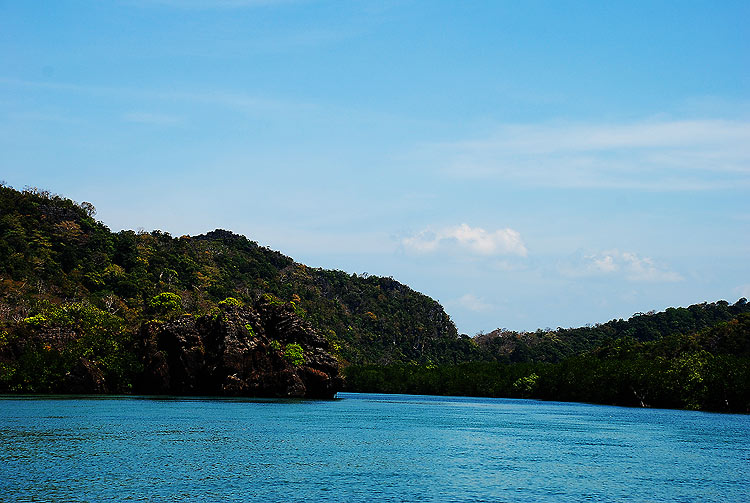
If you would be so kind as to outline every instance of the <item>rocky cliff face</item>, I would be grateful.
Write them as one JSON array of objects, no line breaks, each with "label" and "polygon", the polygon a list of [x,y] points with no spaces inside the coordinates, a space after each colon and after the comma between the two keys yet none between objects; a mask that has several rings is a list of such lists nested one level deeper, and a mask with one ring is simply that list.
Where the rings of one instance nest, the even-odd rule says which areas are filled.
[{"label": "rocky cliff face", "polygon": [[153,322],[143,325],[138,353],[142,355],[143,370],[136,391],[142,393],[196,395],[332,398],[343,385],[338,362],[331,353],[328,341],[317,333],[308,323],[296,316],[291,304],[260,303],[253,307],[223,306],[219,315],[198,317],[186,316],[167,322]]}]

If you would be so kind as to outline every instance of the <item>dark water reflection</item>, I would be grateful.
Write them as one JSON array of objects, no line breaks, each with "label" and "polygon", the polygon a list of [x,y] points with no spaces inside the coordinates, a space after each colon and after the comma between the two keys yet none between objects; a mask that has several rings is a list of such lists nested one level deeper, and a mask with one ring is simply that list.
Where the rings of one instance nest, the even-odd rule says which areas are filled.
[{"label": "dark water reflection", "polygon": [[750,501],[750,485],[747,474],[750,463],[750,417],[682,411],[633,409],[579,404],[517,400],[386,395],[343,394],[335,401],[122,397],[0,397],[0,501],[421,501],[576,502],[580,501],[737,502]]}]

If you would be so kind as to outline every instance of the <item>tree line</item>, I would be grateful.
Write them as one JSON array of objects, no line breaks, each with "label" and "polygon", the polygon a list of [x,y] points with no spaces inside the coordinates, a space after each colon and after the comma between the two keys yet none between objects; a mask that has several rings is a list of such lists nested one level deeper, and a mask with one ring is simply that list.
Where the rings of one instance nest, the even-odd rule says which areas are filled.
[{"label": "tree line", "polygon": [[362,392],[480,396],[572,401],[631,406],[673,408],[750,413],[750,313],[743,313],[730,320],[690,335],[675,334],[647,342],[641,342],[630,336],[612,340],[593,351],[569,357],[557,362],[527,362],[503,363],[496,361],[467,362],[455,365],[354,365],[346,368],[348,390]]}]

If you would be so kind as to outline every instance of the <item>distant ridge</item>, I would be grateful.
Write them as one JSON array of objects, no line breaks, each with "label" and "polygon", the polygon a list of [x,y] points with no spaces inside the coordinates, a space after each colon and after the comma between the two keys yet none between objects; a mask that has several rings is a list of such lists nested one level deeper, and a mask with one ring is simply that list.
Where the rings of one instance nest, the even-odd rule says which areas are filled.
[{"label": "distant ridge", "polygon": [[627,320],[619,319],[596,325],[576,328],[558,328],[554,330],[538,330],[534,332],[517,332],[504,329],[497,329],[485,334],[476,335],[473,339],[492,359],[503,362],[557,362],[567,357],[591,351],[612,340],[628,337],[640,342],[652,341],[678,334],[689,335],[737,318],[741,313],[750,313],[750,305],[745,298],[742,298],[732,305],[723,300],[711,303],[694,304],[686,308],[669,308],[661,312],[637,313]]}]

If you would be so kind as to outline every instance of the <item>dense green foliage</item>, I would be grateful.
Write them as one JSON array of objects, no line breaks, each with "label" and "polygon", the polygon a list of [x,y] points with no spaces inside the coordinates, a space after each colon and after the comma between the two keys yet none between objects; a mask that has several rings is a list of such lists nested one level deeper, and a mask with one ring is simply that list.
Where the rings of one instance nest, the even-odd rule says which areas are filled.
[{"label": "dense green foliage", "polygon": [[95,364],[102,379],[112,386],[113,391],[126,392],[132,388],[131,377],[140,368],[131,348],[131,335],[126,328],[122,319],[86,303],[72,302],[59,305],[40,302],[37,306],[37,314],[26,318],[11,331],[3,331],[0,340],[0,353],[11,346],[19,353],[14,355],[8,355],[0,361],[0,389],[5,388],[10,391],[59,392],[77,388],[71,380],[77,366]]},{"label": "dense green foliage", "polygon": [[284,358],[291,363],[296,366],[302,365],[304,362],[304,353],[303,349],[299,344],[295,343],[290,343],[285,346],[284,353]]},{"label": "dense green foliage", "polygon": [[486,353],[490,359],[506,363],[525,362],[558,362],[565,358],[593,350],[611,341],[627,337],[643,343],[674,335],[694,333],[733,319],[740,314],[750,312],[750,306],[745,299],[741,299],[732,306],[725,301],[697,304],[684,308],[669,308],[662,312],[637,313],[628,320],[613,320],[606,323],[588,327],[550,329],[533,332],[516,332],[500,329],[476,336],[474,340]]},{"label": "dense green foliage", "polygon": [[593,352],[567,358],[558,363],[527,362],[507,364],[495,362],[472,362],[455,365],[433,365],[351,366],[346,369],[348,388],[354,391],[370,392],[534,398],[550,400],[594,402],[609,404],[742,412],[750,412],[750,314],[744,313],[731,320],[692,335],[674,334],[651,342],[640,342],[629,336],[612,341]]},{"label": "dense green foliage", "polygon": [[[37,189],[16,190],[0,185],[0,329],[4,335],[0,347],[0,388],[28,391],[54,390],[54,381],[71,374],[81,347],[90,344],[85,356],[98,369],[123,375],[117,390],[128,390],[129,350],[140,327],[145,321],[170,319],[183,314],[197,315],[213,313],[221,303],[236,305],[252,302],[262,295],[272,302],[289,303],[330,341],[344,363],[451,362],[462,361],[478,350],[467,337],[459,337],[451,320],[437,302],[390,278],[310,268],[232,232],[218,230],[199,236],[174,238],[165,232],[112,231],[94,219],[95,209],[90,203],[80,203]],[[70,324],[55,312],[71,312],[79,308],[100,313],[112,327],[103,332],[95,322]],[[55,330],[69,335],[56,341],[46,341]],[[116,348],[103,344],[103,340],[117,341]]]}]

